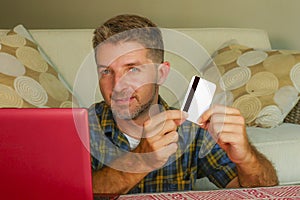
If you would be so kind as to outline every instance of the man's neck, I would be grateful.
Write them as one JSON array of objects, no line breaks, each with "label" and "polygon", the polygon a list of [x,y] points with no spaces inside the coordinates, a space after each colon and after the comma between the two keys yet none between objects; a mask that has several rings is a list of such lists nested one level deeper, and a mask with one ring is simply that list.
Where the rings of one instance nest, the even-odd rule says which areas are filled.
[{"label": "man's neck", "polygon": [[136,139],[140,139],[142,137],[143,129],[143,125],[142,120],[125,120],[117,118],[116,121],[117,125],[121,132],[130,136]]},{"label": "man's neck", "polygon": [[142,137],[143,131],[143,127],[144,123],[152,117],[160,112],[160,109],[157,103],[158,103],[158,98],[159,97],[155,98],[152,104],[149,109],[142,113],[137,117],[135,119],[127,120],[121,119],[116,117],[116,123],[121,132],[130,136],[136,139],[140,139]]}]

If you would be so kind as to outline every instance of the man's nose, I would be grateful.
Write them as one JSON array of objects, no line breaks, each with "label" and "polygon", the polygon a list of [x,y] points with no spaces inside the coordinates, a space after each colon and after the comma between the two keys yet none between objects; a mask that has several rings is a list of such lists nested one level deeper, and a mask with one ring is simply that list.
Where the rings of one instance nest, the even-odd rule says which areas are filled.
[{"label": "man's nose", "polygon": [[127,87],[128,87],[128,79],[127,81],[128,77],[127,79],[126,74],[120,73],[116,73],[114,77],[114,90],[117,92],[119,92],[123,90]]}]

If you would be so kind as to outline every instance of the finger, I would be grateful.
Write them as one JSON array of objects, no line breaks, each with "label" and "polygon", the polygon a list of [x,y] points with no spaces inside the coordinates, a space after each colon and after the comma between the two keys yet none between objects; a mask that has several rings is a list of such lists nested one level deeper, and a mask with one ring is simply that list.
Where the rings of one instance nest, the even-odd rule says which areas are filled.
[{"label": "finger", "polygon": [[245,128],[245,121],[243,117],[239,115],[232,115],[218,114],[214,114],[211,118],[207,128],[210,132],[211,133],[215,136],[221,132],[225,132],[224,131],[228,132],[232,132],[243,133]]},{"label": "finger", "polygon": [[145,132],[143,137],[147,138],[156,136],[157,138],[154,140],[159,140],[161,136],[162,137],[167,133],[178,130],[177,129],[177,125],[174,120],[168,120],[163,123],[160,123],[160,124],[153,127],[154,126],[151,126],[145,127]]},{"label": "finger", "polygon": [[173,120],[177,126],[180,126],[185,120],[186,122],[186,118],[183,118],[179,120]]},{"label": "finger", "polygon": [[156,150],[157,150],[172,143],[177,143],[178,141],[179,135],[178,137],[178,133],[179,132],[173,131],[166,134],[158,140],[157,141],[153,143],[153,149]]},{"label": "finger", "polygon": [[219,114],[215,114],[211,116],[210,122],[214,124],[215,123],[234,124],[239,125],[244,125],[245,123],[245,122],[244,118],[240,115],[231,115]]},{"label": "finger", "polygon": [[212,108],[213,112],[216,113],[223,113],[229,115],[240,115],[240,111],[239,110],[235,108],[222,105],[214,105]]},{"label": "finger", "polygon": [[218,114],[235,115],[240,115],[240,111],[237,109],[232,107],[228,107],[223,105],[214,105],[214,106],[210,108],[203,113],[199,119],[199,123],[201,123],[205,122],[210,119],[210,117],[214,114]]},{"label": "finger", "polygon": [[169,145],[165,146],[165,148],[163,150],[166,155],[168,155],[168,158],[177,151],[178,147],[178,144],[176,143],[170,143]]},{"label": "finger", "polygon": [[220,134],[218,142],[217,142],[223,150],[224,149],[227,153],[227,154],[231,160],[235,163],[240,163],[244,161],[242,160],[247,160],[249,157],[249,152],[251,155],[251,148],[250,146],[247,138],[244,138],[240,135],[239,135],[232,133],[224,132]]},{"label": "finger", "polygon": [[185,112],[178,110],[167,110],[169,111],[162,112],[154,116],[148,120],[144,123],[144,127],[146,127],[149,129],[153,129],[158,127],[162,127],[161,124],[163,124],[168,120],[175,120],[175,122],[178,126],[179,125],[187,118],[188,114]]},{"label": "finger", "polygon": [[[169,160],[170,156],[176,152],[178,148],[178,144],[176,143],[170,143],[170,144],[163,147],[158,150],[151,152],[149,152],[143,155],[143,161],[144,159],[147,163],[147,167],[150,167],[150,170],[154,170],[160,168]],[[149,171],[148,169],[147,171]]]},{"label": "finger", "polygon": [[244,147],[248,147],[249,145],[248,138],[241,134],[237,134],[232,132],[222,132],[219,136],[218,141],[217,141],[219,145],[226,145],[231,148],[242,148],[240,149],[241,151]]},{"label": "finger", "polygon": [[220,147],[226,151],[228,151],[228,148],[235,147],[237,146],[238,142],[238,140],[236,136],[235,138],[235,134],[226,132],[224,132],[220,134],[217,140],[217,142],[220,146]]},{"label": "finger", "polygon": [[214,138],[218,138],[220,136],[218,135],[225,132],[232,133],[233,133],[237,135],[245,135],[245,127],[243,125],[220,123],[211,123],[208,129],[209,132]]},{"label": "finger", "polygon": [[166,120],[184,120],[188,117],[188,113],[184,111],[178,110],[168,110],[166,111],[161,113],[157,115],[157,120],[161,120],[159,121]]}]

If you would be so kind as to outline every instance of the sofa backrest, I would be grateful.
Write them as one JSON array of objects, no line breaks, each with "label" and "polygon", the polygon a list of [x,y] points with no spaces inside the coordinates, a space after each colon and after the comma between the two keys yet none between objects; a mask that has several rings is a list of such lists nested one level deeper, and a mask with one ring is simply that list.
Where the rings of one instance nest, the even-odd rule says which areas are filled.
[{"label": "sofa backrest", "polygon": [[[270,41],[267,34],[264,30],[252,29],[230,28],[178,28],[176,29],[163,29],[163,34],[170,52],[167,52],[166,59],[170,61],[175,74],[185,80],[185,84],[183,84],[175,77],[169,79],[161,92],[167,101],[171,104],[176,103],[171,99],[174,99],[174,95],[182,97],[189,79],[199,71],[197,67],[206,62],[212,53],[226,42],[234,39],[239,43],[251,47],[261,49],[271,49]],[[46,54],[56,66],[59,71],[70,86],[75,87],[75,93],[81,97],[81,106],[87,107],[92,103],[101,99],[97,86],[97,80],[91,82],[91,76],[95,79],[96,72],[91,59],[93,53],[92,45],[93,29],[44,29],[42,30],[29,30],[34,39],[37,41]],[[175,51],[178,49],[184,49],[184,55],[179,54]],[[186,41],[191,42],[192,46],[194,45],[196,49],[186,45]],[[203,48],[204,56],[196,51]],[[88,81],[93,87],[84,86]],[[0,30],[0,35],[8,31],[6,30]],[[182,67],[187,63],[192,65],[188,67]],[[81,75],[78,76],[79,71]],[[175,88],[168,88],[173,86]]]}]

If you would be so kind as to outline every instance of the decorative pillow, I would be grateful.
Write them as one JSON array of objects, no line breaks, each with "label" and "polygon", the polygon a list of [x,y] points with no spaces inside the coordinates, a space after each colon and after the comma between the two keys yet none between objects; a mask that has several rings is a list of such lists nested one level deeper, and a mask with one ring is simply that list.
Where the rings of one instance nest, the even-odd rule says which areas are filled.
[{"label": "decorative pillow", "polygon": [[213,60],[216,66],[214,72],[212,67],[208,67],[204,74],[208,79],[211,79],[211,74],[214,74],[214,82],[217,82],[217,93],[216,98],[226,100],[227,105],[234,107],[239,109],[244,117],[248,126],[271,127],[279,125],[293,108],[299,100],[300,84],[300,51],[274,50],[261,50],[250,48],[242,45],[232,44],[218,50],[214,55]]},{"label": "decorative pillow", "polygon": [[68,88],[60,76],[53,67],[53,65],[42,51],[38,44],[33,39],[28,31],[21,25],[19,25],[5,35],[0,37],[0,107],[15,107],[19,108],[42,107],[72,107],[72,95]]},{"label": "decorative pillow", "polygon": [[284,121],[286,123],[300,124],[300,101],[298,101],[298,102],[285,118]]}]

